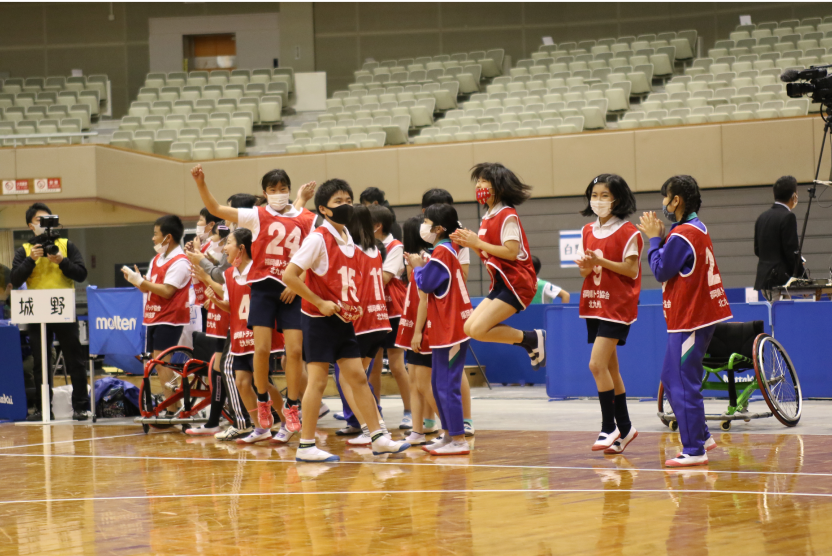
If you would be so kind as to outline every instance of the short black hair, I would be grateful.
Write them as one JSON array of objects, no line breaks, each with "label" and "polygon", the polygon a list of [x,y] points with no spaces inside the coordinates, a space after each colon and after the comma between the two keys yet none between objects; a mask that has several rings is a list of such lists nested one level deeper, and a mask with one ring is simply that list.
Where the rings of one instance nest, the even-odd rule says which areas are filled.
[{"label": "short black hair", "polygon": [[159,217],[154,224],[154,226],[158,226],[163,236],[171,235],[174,242],[178,244],[181,240],[184,232],[184,227],[180,218],[175,215],[164,215],[166,216]]},{"label": "short black hair", "polygon": [[264,175],[261,181],[261,187],[264,192],[267,187],[272,185],[285,184],[291,191],[291,182],[287,173],[281,169],[273,169]]},{"label": "short black hair", "polygon": [[207,208],[200,209],[200,214],[205,220],[207,224],[212,223],[222,222],[224,219],[215,216],[209,212]]},{"label": "short black hair", "polygon": [[447,237],[461,227],[458,220],[458,215],[456,210],[453,206],[446,204],[434,204],[427,208],[425,214],[425,219],[430,219],[434,226],[440,226],[444,228],[445,232],[438,233],[439,237]]},{"label": "short black hair", "polygon": [[51,215],[52,213],[46,204],[40,202],[36,202],[30,206],[25,213],[26,221],[27,226],[32,220],[39,211],[44,211]]},{"label": "short black hair", "polygon": [[411,254],[418,254],[419,252],[431,249],[432,245],[426,242],[420,235],[420,229],[423,219],[421,216],[415,216],[406,220],[402,225],[404,252]]},{"label": "short black hair", "polygon": [[593,216],[594,212],[590,205],[591,196],[595,185],[602,183],[606,185],[616,202],[611,208],[611,213],[617,217],[625,219],[632,215],[636,210],[636,203],[634,195],[626,182],[621,176],[614,174],[600,174],[590,182],[585,192],[587,203],[586,208],[580,212],[584,216]]},{"label": "short black hair", "polygon": [[319,206],[327,206],[329,201],[336,192],[341,191],[347,192],[353,199],[353,192],[349,184],[344,180],[335,178],[328,180],[318,187],[315,194],[315,203],[316,211],[323,216],[320,212]]},{"label": "short black hair", "polygon": [[453,205],[454,201],[453,196],[447,190],[439,188],[434,188],[426,191],[422,197],[421,207],[424,209],[434,204],[442,203],[446,204]]},{"label": "short black hair", "polygon": [[389,209],[382,205],[371,205],[368,207],[373,225],[379,223],[382,227],[382,231],[385,235],[390,234],[391,227],[395,220],[393,213]]},{"label": "short black hair", "polygon": [[779,202],[786,203],[790,201],[792,196],[797,192],[797,180],[793,176],[787,175],[779,178],[775,183],[773,187],[774,199]]},{"label": "short black hair", "polygon": [[531,256],[531,257],[533,265],[536,275],[540,275],[539,274],[541,267],[541,263],[538,257],[534,255]]},{"label": "short black hair", "polygon": [[376,241],[373,231],[373,220],[367,207],[360,204],[354,206],[353,215],[346,227],[357,246],[366,251],[376,246]]},{"label": "short black hair", "polygon": [[514,207],[521,204],[530,198],[531,194],[531,186],[523,183],[515,174],[500,163],[481,163],[474,166],[471,170],[471,180],[475,183],[480,179],[490,182],[494,190],[495,201],[498,201],[507,206]]},{"label": "short black hair", "polygon": [[247,254],[251,259],[252,232],[246,228],[236,228],[232,234],[234,238],[237,245],[245,248]]},{"label": "short black hair", "polygon": [[260,197],[251,194],[243,193],[239,193],[233,195],[229,197],[227,201],[229,205],[233,208],[253,208],[257,202]]},{"label": "short black hair", "polygon": [[698,211],[701,206],[701,197],[699,187],[696,181],[692,176],[686,175],[677,175],[670,178],[662,185],[661,192],[662,196],[667,197],[668,195],[672,197],[679,196],[684,203],[685,209],[683,220],[687,219],[690,214]]},{"label": "short black hair", "polygon": [[369,187],[361,192],[359,201],[362,203],[366,202],[371,204],[375,202],[381,205],[385,202],[385,192],[376,187]]}]

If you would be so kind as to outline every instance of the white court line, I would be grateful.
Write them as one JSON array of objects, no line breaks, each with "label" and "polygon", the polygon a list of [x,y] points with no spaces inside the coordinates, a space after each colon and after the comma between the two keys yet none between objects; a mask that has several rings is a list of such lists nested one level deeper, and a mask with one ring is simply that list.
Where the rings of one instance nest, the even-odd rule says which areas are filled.
[{"label": "white court line", "polygon": [[[332,463],[334,464],[371,465],[413,466],[490,468],[505,469],[584,470],[655,472],[677,472],[682,469],[687,473],[713,473],[759,475],[809,476],[814,477],[832,477],[832,473],[798,473],[763,471],[721,470],[714,470],[706,467],[688,468],[628,468],[606,467],[553,466],[483,464],[469,464],[430,462],[368,461],[342,461]],[[161,456],[126,456],[104,455],[42,454],[15,454],[1,453],[0,457],[40,457],[73,458],[112,459],[187,461],[200,462],[220,462],[239,463],[239,459],[225,458],[192,458]],[[275,459],[251,459],[245,463],[276,463],[303,464],[295,460]]]},{"label": "white court line", "polygon": [[832,494],[815,493],[766,493],[762,491],[700,490],[666,489],[617,489],[613,490],[605,489],[464,489],[460,490],[396,490],[297,492],[257,493],[235,493],[186,494],[111,497],[90,497],[76,498],[0,501],[0,505],[26,503],[44,503],[102,501],[147,500],[155,499],[210,498],[281,496],[299,496],[371,494],[473,494],[484,493],[493,494],[508,493],[512,494],[521,493],[626,493],[653,493],[664,494],[673,493],[686,494],[691,493],[714,494],[735,494],[757,495],[764,494],[803,497],[822,497],[831,498]]},{"label": "white court line", "polygon": [[[131,434],[102,437],[95,437],[87,439],[77,439],[62,441],[57,441],[44,444],[45,443],[0,447],[0,450],[3,450],[17,448],[36,447],[66,443],[86,442],[88,441],[108,439],[135,436],[144,435],[143,431],[142,433],[135,433]],[[1,455],[8,455],[6,454],[0,454]],[[18,453],[13,455],[19,455]]]}]

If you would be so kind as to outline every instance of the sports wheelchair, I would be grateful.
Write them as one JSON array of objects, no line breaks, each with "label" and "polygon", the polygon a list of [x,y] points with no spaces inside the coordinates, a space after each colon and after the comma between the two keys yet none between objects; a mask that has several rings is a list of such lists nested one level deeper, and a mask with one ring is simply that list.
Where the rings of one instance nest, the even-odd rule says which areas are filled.
[{"label": "sports wheelchair", "polygon": [[[180,424],[184,432],[191,424],[207,422],[205,411],[211,404],[212,386],[210,374],[216,356],[213,339],[200,332],[194,332],[193,337],[194,349],[184,346],[175,346],[163,351],[155,360],[148,352],[138,358],[144,362],[144,374],[140,389],[139,401],[141,417],[135,417],[134,422],[141,423],[145,433],[149,432],[150,427],[157,429],[167,429]],[[166,398],[162,393],[153,394],[151,390],[151,376],[155,374],[158,366],[163,366],[174,372],[174,378],[168,384],[174,393]],[[226,396],[226,402],[221,414],[232,423],[234,413]],[[167,411],[173,411],[182,401],[182,408],[170,417],[163,415]]]},{"label": "sports wheelchair", "polygon": [[[720,421],[720,428],[724,431],[730,431],[732,421],[741,420],[748,422],[752,419],[774,417],[787,427],[795,427],[801,418],[802,396],[797,373],[786,351],[778,341],[764,332],[763,321],[740,323],[718,323],[703,363],[705,371],[700,391],[720,391],[728,393],[728,406],[726,411],[721,415],[708,414],[705,419]],[[678,429],[678,423],[660,382],[657,398],[659,419],[674,432]],[[757,389],[771,411],[759,413],[748,413],[748,407]],[[738,372],[746,376],[737,377]]]}]

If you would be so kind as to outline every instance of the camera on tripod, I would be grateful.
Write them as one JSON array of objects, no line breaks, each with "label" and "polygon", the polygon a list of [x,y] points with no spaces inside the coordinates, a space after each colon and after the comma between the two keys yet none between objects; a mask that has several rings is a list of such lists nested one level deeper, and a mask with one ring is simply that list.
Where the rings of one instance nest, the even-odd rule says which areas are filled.
[{"label": "camera on tripod", "polygon": [[40,217],[40,226],[45,229],[44,233],[40,235],[37,241],[42,247],[45,254],[51,256],[57,255],[60,251],[58,246],[53,242],[61,236],[58,231],[54,229],[60,225],[58,215],[45,215]]},{"label": "camera on tripod", "polygon": [[784,71],[781,77],[781,81],[787,83],[786,89],[788,97],[795,98],[800,98],[807,95],[811,95],[812,102],[817,103],[829,104],[832,103],[832,76],[827,76],[827,68],[831,66],[824,66],[814,67],[803,70],[798,70],[792,69]]}]

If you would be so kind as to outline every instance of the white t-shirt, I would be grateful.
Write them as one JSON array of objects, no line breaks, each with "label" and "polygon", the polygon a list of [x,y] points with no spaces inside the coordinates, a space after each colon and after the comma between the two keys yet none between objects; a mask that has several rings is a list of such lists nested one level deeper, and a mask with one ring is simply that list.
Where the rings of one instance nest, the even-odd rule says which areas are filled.
[{"label": "white t-shirt", "polygon": [[404,258],[403,254],[404,250],[403,245],[398,245],[391,250],[388,247],[395,238],[390,234],[389,234],[381,241],[387,250],[386,257],[382,267],[384,272],[387,272],[391,274],[395,277],[400,277],[404,270]]},{"label": "white t-shirt", "polygon": [[[187,259],[183,259],[172,264],[168,269],[165,276],[164,284],[171,285],[177,289],[182,289],[187,285],[191,278],[191,272],[190,263]],[[158,262],[160,266],[164,264],[175,256],[185,254],[180,246],[178,246],[166,256],[160,256]],[[154,272],[153,260],[152,258],[148,271],[149,274]]]},{"label": "white t-shirt", "polygon": [[[517,217],[513,216],[505,219],[501,233],[501,244],[504,245],[509,241],[516,241],[519,243],[523,242]],[[498,211],[504,208],[503,203],[497,203],[489,210],[483,218],[485,219],[493,217]]]},{"label": "white t-shirt", "polygon": [[[259,233],[260,223],[257,206],[252,208],[241,208],[237,209],[238,213],[238,226],[250,230],[252,234],[252,241],[256,240]],[[302,214],[292,205],[286,205],[290,208],[284,213],[279,213],[267,205],[265,210],[274,216],[280,215],[289,218],[294,218]]]},{"label": "white t-shirt", "polygon": [[[599,239],[604,239],[610,236],[620,228],[626,221],[613,215],[605,224],[601,225],[598,218],[593,224],[593,235]],[[624,251],[623,260],[631,256],[639,256],[637,234],[633,234],[625,247]],[[577,258],[583,257],[583,244]]]},{"label": "white t-shirt", "polygon": [[546,282],[543,288],[542,299],[544,304],[552,303],[553,300],[559,295],[562,290],[560,287],[550,282]]},{"label": "white t-shirt", "polygon": [[[303,270],[311,269],[316,274],[320,276],[324,275],[328,270],[328,260],[325,241],[323,235],[316,233],[311,233],[304,241],[302,245],[291,259],[290,263],[295,264]],[[323,225],[334,237],[338,246],[346,256],[351,257],[354,255],[355,245],[346,227],[343,230],[347,237],[345,242],[337,231],[330,222],[325,220]]]}]

